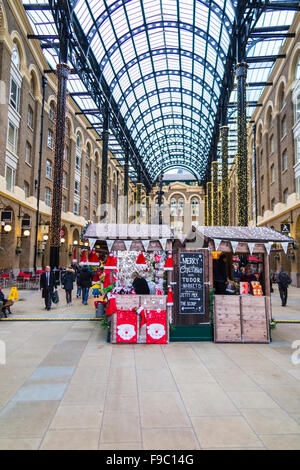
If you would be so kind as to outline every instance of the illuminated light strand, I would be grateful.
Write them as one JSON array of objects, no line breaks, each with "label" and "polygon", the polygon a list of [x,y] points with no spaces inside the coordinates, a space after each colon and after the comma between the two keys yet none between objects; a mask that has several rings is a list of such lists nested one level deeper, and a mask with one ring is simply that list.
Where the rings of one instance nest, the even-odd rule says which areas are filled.
[{"label": "illuminated light strand", "polygon": [[219,209],[218,204],[218,163],[219,162],[216,161],[212,162],[212,225],[218,225],[218,213]]},{"label": "illuminated light strand", "polygon": [[222,216],[220,225],[225,226],[229,226],[229,191],[228,168],[228,138],[229,126],[222,126],[220,130],[221,130],[222,149],[222,170],[221,193],[221,212]]},{"label": "illuminated light strand", "polygon": [[238,142],[237,159],[237,164],[238,204],[238,226],[248,226],[248,170],[247,147],[247,133],[246,110],[246,81],[248,64],[244,63],[240,63],[236,65],[237,89],[237,112],[238,116],[237,121],[237,138]]}]

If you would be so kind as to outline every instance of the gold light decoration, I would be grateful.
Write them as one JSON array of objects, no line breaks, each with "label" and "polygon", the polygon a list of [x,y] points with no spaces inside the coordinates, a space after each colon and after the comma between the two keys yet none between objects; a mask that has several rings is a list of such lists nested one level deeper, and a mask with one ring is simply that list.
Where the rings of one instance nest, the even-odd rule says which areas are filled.
[{"label": "gold light decoration", "polygon": [[212,225],[218,225],[218,213],[219,209],[218,204],[218,163],[219,162],[216,161],[212,162]]},{"label": "gold light decoration", "polygon": [[228,168],[228,136],[229,126],[223,126],[219,129],[221,130],[222,148],[222,171],[221,194],[221,221],[220,225],[225,226],[229,226],[229,191]]},{"label": "gold light decoration", "polygon": [[236,65],[237,89],[237,111],[238,115],[237,122],[237,138],[238,142],[237,157],[237,171],[238,193],[238,226],[248,226],[248,170],[247,147],[247,133],[246,110],[246,81],[248,64],[244,63],[240,63]]},{"label": "gold light decoration", "polygon": [[207,214],[207,225],[211,226],[212,224],[212,182],[207,182],[207,195],[208,199]]}]

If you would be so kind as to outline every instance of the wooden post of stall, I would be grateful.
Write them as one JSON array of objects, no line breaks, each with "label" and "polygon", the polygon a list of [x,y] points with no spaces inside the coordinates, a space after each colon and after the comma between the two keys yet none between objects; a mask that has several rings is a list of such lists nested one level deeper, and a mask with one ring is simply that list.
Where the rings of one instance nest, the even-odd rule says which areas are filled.
[{"label": "wooden post of stall", "polygon": [[264,259],[264,279],[265,287],[266,307],[269,321],[270,320],[271,320],[272,313],[271,312],[271,298],[270,277],[270,270],[269,255],[267,251],[267,249],[263,255]]},{"label": "wooden post of stall", "polygon": [[211,240],[210,239],[208,244],[209,250],[209,278],[210,288],[211,290],[214,286],[213,273],[213,258],[212,253],[214,250],[214,242]]}]

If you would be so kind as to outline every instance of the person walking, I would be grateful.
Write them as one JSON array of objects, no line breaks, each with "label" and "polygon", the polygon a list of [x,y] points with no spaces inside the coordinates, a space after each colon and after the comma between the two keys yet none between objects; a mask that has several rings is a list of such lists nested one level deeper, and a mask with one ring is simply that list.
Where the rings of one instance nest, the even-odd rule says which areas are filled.
[{"label": "person walking", "polygon": [[67,267],[61,279],[62,285],[65,290],[66,295],[66,299],[67,305],[68,307],[72,305],[72,296],[73,284],[76,278],[75,271],[72,267],[68,268]]},{"label": "person walking", "polygon": [[82,304],[87,305],[88,296],[89,294],[89,290],[92,285],[92,278],[93,276],[86,266],[84,266],[81,271],[79,275],[78,284],[82,290]]},{"label": "person walking", "polygon": [[288,292],[288,287],[291,282],[292,282],[290,278],[283,268],[280,268],[280,272],[278,273],[276,277],[276,281],[278,285],[280,295],[282,303],[282,306],[286,306],[287,302]]},{"label": "person walking", "polygon": [[46,266],[45,271],[45,272],[41,274],[40,281],[40,289],[42,289],[42,298],[44,298],[45,302],[45,309],[50,311],[52,302],[52,297],[54,289],[57,289],[57,285],[55,275],[53,271],[52,272],[50,266]]},{"label": "person walking", "polygon": [[81,288],[78,283],[80,274],[81,272],[81,267],[77,265],[75,265],[76,281],[77,289],[76,296],[78,299],[81,295]]},{"label": "person walking", "polygon": [[225,295],[226,293],[227,273],[226,260],[226,256],[225,254],[221,254],[218,260],[214,262],[213,267],[214,282],[215,292],[218,295]]}]

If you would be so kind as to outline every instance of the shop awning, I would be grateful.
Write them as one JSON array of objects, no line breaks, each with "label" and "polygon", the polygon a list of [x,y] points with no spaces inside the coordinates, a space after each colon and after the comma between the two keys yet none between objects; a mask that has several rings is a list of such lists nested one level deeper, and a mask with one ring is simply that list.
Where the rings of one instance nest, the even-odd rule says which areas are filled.
[{"label": "shop awning", "polygon": [[112,224],[94,223],[90,223],[83,236],[88,239],[109,240],[136,240],[134,239],[143,240],[174,239],[174,234],[168,225],[133,224]]}]

